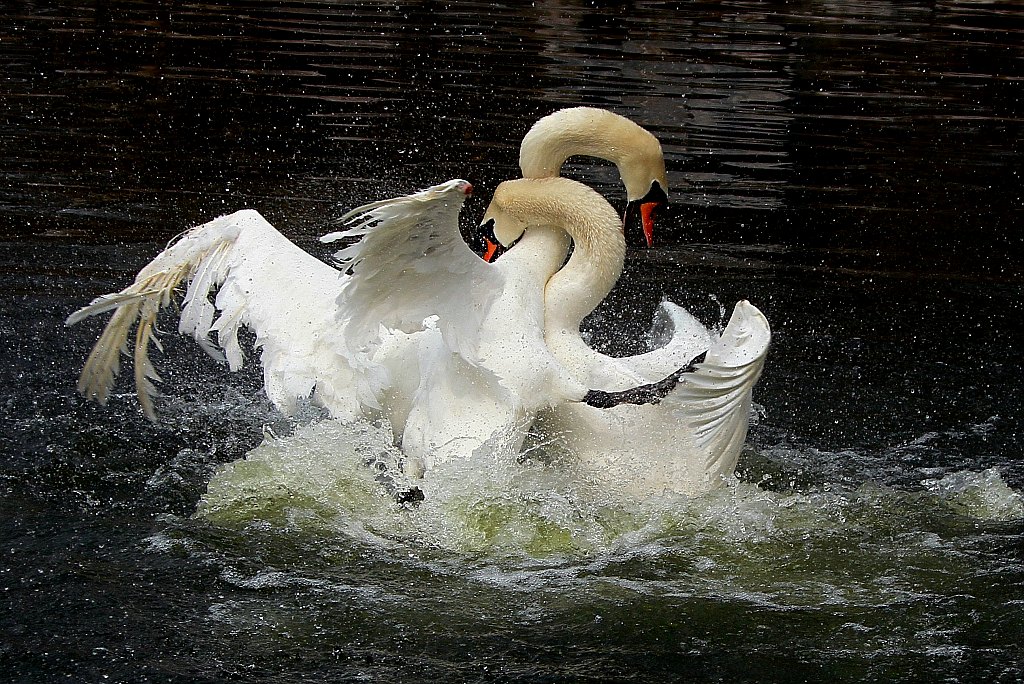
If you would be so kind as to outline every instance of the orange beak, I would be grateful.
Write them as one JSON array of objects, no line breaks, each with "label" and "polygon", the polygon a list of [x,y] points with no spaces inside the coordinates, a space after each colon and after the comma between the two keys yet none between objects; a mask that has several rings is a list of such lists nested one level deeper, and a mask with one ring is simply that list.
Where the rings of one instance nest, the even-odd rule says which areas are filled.
[{"label": "orange beak", "polygon": [[484,240],[486,247],[484,254],[482,256],[483,260],[489,263],[493,261],[499,250],[499,244],[485,237]]},{"label": "orange beak", "polygon": [[648,247],[653,247],[654,231],[654,213],[659,203],[654,202],[641,203],[640,210],[643,233]]},{"label": "orange beak", "polygon": [[653,246],[655,217],[657,210],[668,205],[668,198],[658,181],[652,181],[650,190],[643,198],[628,201],[623,217],[623,228],[627,236],[627,243],[633,246],[639,246],[639,241],[632,237],[642,231],[644,241],[648,248]]}]

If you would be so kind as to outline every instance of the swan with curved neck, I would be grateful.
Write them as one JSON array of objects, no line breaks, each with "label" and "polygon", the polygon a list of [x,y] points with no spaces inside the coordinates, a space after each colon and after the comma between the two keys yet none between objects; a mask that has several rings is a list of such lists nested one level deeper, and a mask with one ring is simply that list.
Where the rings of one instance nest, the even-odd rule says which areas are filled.
[{"label": "swan with curved neck", "polygon": [[[69,324],[104,311],[116,311],[83,369],[80,391],[104,403],[109,394],[129,329],[139,320],[135,344],[137,389],[147,416],[155,418],[150,398],[156,373],[147,357],[157,310],[169,304],[180,281],[188,279],[179,331],[190,333],[213,354],[222,346],[232,369],[242,363],[236,333],[243,324],[256,332],[268,396],[286,413],[307,396],[343,420],[384,415],[390,419],[414,476],[453,459],[470,458],[484,444],[516,452],[536,411],[568,401],[607,407],[618,402],[654,401],[665,395],[666,384],[618,395],[583,385],[549,351],[544,340],[544,290],[529,284],[547,282],[559,268],[571,236],[584,245],[588,233],[571,218],[575,195],[562,186],[573,182],[550,178],[548,183],[516,196],[509,208],[522,214],[530,231],[517,250],[518,258],[489,265],[477,258],[462,240],[457,216],[472,187],[459,179],[404,197],[372,203],[352,212],[348,229],[321,239],[360,238],[336,254],[342,271],[328,267],[291,244],[254,211],[241,211],[190,230],[142,269],[134,284],[121,292],[101,297],[67,319]],[[613,211],[603,218],[610,228],[618,223]],[[219,290],[213,303],[207,298],[211,289]]]},{"label": "swan with curved neck", "polygon": [[[759,376],[770,336],[765,318],[748,302],[740,302],[722,336],[714,336],[694,320],[690,325],[696,349],[706,350],[705,358],[659,406],[620,406],[604,412],[576,403],[555,404],[539,423],[542,430],[557,437],[574,457],[574,465],[588,481],[597,484],[605,496],[631,498],[654,495],[667,491],[694,495],[720,485],[733,472],[746,435],[752,388]],[[552,355],[572,373],[577,381],[590,386],[638,384],[636,368],[590,349],[578,334],[581,320],[604,298],[618,279],[626,247],[615,212],[598,193],[566,178],[509,180],[498,187],[483,220],[493,223],[494,234],[504,245],[520,240],[502,259],[514,273],[535,253],[520,250],[520,244],[557,249],[559,228],[570,234],[575,247],[566,265],[544,281],[544,340]]]},{"label": "swan with curved neck", "polygon": [[[771,332],[761,312],[747,302],[739,302],[727,328],[718,340],[686,311],[666,301],[662,306],[674,324],[673,338],[666,347],[628,358],[611,358],[590,348],[579,335],[582,321],[608,293],[622,271],[624,240],[609,216],[615,213],[599,196],[575,197],[575,210],[594,219],[588,222],[578,216],[562,218],[568,224],[603,226],[603,231],[577,231],[573,254],[566,266],[547,281],[535,280],[531,286],[545,291],[544,339],[552,353],[580,382],[604,389],[623,389],[687,364],[705,351],[705,369],[661,406],[623,406],[601,413],[586,406],[562,404],[540,414],[539,429],[555,436],[606,492],[618,491],[629,496],[646,495],[666,489],[690,494],[714,487],[732,474],[746,433],[751,389],[759,376]],[[630,207],[642,206],[645,234],[651,244],[650,206],[646,203],[667,188],[661,148],[654,136],[626,118],[592,108],[562,110],[538,121],[524,139],[520,159],[524,176],[546,177],[557,174],[565,160],[572,155],[595,156],[615,163],[626,188]],[[504,245],[529,232],[522,217],[504,209],[496,192],[497,211],[489,209],[484,222],[492,220],[495,237]],[[501,259],[523,262],[528,257],[512,248]],[[550,240],[549,247],[564,256],[565,246]],[[712,404],[717,407],[708,418],[704,415]],[[514,181],[523,189],[531,181]]]},{"label": "swan with curved neck", "polygon": [[[236,332],[244,325],[256,333],[268,396],[283,412],[293,411],[297,400],[310,398],[341,420],[387,413],[403,423],[402,448],[435,461],[472,454],[504,420],[514,440],[520,439],[533,411],[602,396],[596,405],[612,406],[607,368],[624,367],[626,375],[647,380],[674,355],[656,349],[657,360],[644,364],[644,355],[615,363],[585,347],[578,335],[578,321],[607,293],[622,267],[622,236],[617,216],[595,193],[565,179],[547,178],[531,188],[519,182],[500,188],[492,215],[503,238],[518,231],[524,238],[499,264],[485,264],[462,242],[457,216],[470,188],[464,181],[452,181],[409,196],[372,203],[352,212],[354,226],[330,237],[360,238],[340,253],[341,273],[300,250],[251,209],[234,213],[189,230],[141,270],[134,284],[117,293],[102,296],[68,318],[70,324],[107,310],[115,312],[85,364],[79,386],[81,393],[105,403],[118,372],[120,353],[133,324],[140,323],[135,338],[136,385],[146,416],[155,418],[150,398],[156,373],[148,357],[157,311],[170,304],[178,284],[187,282],[178,331],[192,335],[213,356],[222,348],[232,370],[243,362]],[[665,167],[649,142],[638,143],[634,156],[618,149],[623,132],[594,144],[599,116],[576,119],[576,143],[569,144],[573,126],[551,126],[571,114],[555,114],[525,141],[527,150],[549,135],[562,140],[546,169],[575,152],[614,156],[632,199],[645,186],[662,191]],[[628,415],[627,426],[634,438],[647,439],[647,433]],[[573,259],[556,275],[571,241],[578,243]],[[607,383],[595,389],[579,379],[589,373]],[[693,385],[717,386],[698,372]],[[692,354],[662,373],[684,366]],[[473,420],[481,412],[493,419]],[[565,351],[563,342],[580,353]]]},{"label": "swan with curved neck", "polygon": [[575,107],[559,110],[538,120],[525,135],[520,148],[519,163],[523,178],[544,178],[558,176],[565,161],[572,156],[590,156],[615,163],[626,191],[627,205],[625,220],[628,225],[639,215],[648,245],[653,241],[653,212],[657,206],[667,203],[668,183],[661,143],[648,131],[627,118],[606,110],[592,107]]}]

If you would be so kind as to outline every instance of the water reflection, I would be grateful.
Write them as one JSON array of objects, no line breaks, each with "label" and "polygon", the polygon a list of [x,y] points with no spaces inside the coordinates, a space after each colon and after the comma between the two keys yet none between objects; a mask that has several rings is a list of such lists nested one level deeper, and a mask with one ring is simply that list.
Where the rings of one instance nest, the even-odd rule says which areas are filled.
[{"label": "water reflection", "polygon": [[[588,103],[610,106],[645,123],[664,142],[677,209],[671,240],[760,243],[826,250],[825,261],[841,265],[848,250],[862,250],[878,261],[1003,276],[1020,269],[1006,254],[1019,245],[1021,124],[1020,71],[1024,17],[1010,4],[800,2],[787,5],[539,2],[529,8],[494,8],[490,3],[300,4],[209,6],[99,2],[28,5],[8,20],[2,56],[10,81],[3,122],[5,183],[0,221],[5,234],[18,237],[74,235],[81,239],[166,237],[178,226],[239,205],[258,205],[302,233],[312,232],[337,203],[348,205],[381,191],[397,193],[453,176],[468,176],[485,188],[516,174],[516,144],[530,122],[560,105]],[[574,171],[611,193],[616,191],[609,169],[581,163]]]}]

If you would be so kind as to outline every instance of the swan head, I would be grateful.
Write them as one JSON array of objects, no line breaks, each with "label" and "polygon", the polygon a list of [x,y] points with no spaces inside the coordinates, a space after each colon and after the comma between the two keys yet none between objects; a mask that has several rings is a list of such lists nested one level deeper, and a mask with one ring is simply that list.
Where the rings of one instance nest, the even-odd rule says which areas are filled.
[{"label": "swan head", "polygon": [[488,238],[492,236],[501,248],[509,248],[532,227],[547,226],[564,230],[578,244],[591,244],[610,233],[616,236],[616,240],[621,241],[620,222],[617,213],[600,194],[585,185],[567,178],[556,177],[540,179],[521,179],[503,182],[496,189],[481,223],[481,232]]},{"label": "swan head", "polygon": [[488,243],[488,249],[492,251],[489,258],[485,256],[489,261],[494,258],[493,250],[501,250],[510,248],[526,231],[528,224],[512,210],[507,209],[502,203],[492,200],[481,223],[481,231]]},{"label": "swan head", "polygon": [[563,164],[569,157],[578,155],[594,157],[614,162],[627,195],[626,230],[639,223],[649,246],[653,241],[654,213],[657,208],[667,205],[668,184],[663,152],[660,143],[653,134],[625,117],[606,110],[592,107],[574,107],[557,111],[537,121],[523,139],[520,150],[520,165],[524,178],[544,178],[558,176]]}]

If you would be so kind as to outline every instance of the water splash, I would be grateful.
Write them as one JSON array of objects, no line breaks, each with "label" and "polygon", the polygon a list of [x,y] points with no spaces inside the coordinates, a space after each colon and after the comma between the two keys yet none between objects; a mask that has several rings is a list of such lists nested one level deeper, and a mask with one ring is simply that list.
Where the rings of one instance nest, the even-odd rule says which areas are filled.
[{"label": "water splash", "polygon": [[925,488],[936,495],[953,510],[962,515],[984,521],[1010,521],[1024,519],[1024,496],[1008,487],[996,468],[990,468],[981,472],[966,471],[953,473],[938,479],[924,481]]},{"label": "water splash", "polygon": [[195,515],[216,525],[238,528],[259,523],[315,536],[340,534],[377,546],[446,550],[497,559],[591,558],[605,554],[631,554],[652,544],[671,554],[684,554],[693,568],[711,572],[724,569],[774,567],[790,553],[804,553],[815,572],[830,573],[838,559],[845,568],[862,564],[845,557],[851,544],[865,553],[867,567],[892,556],[892,538],[900,538],[900,553],[943,554],[956,531],[947,524],[950,512],[977,521],[1006,521],[1024,517],[1024,497],[1010,488],[995,470],[956,473],[924,483],[925,491],[908,491],[870,482],[836,492],[812,488],[771,491],[735,479],[711,494],[693,498],[671,493],[629,502],[611,498],[554,461],[536,458],[522,462],[496,438],[467,462],[448,463],[420,480],[397,485],[422,487],[426,500],[416,505],[400,505],[369,463],[401,462],[386,425],[325,421],[298,428],[292,436],[265,441],[243,459],[223,466],[213,476]]},{"label": "water splash", "polygon": [[699,640],[729,624],[740,630],[769,630],[773,643],[785,643],[794,629],[806,639],[823,636],[822,659],[864,658],[873,663],[908,656],[931,662],[953,662],[967,652],[978,628],[966,617],[982,595],[1009,619],[1020,612],[1011,595],[993,594],[994,578],[1011,581],[1021,573],[1011,548],[1022,498],[994,471],[953,473],[911,489],[869,481],[832,490],[810,479],[776,491],[737,479],[702,497],[661,496],[631,502],[613,501],[579,480],[537,446],[524,463],[502,446],[500,436],[471,462],[454,463],[420,481],[426,497],[418,506],[398,506],[367,463],[400,458],[386,426],[325,421],[298,428],[291,436],[266,441],[242,459],[218,469],[194,518],[171,520],[150,541],[152,554],[184,554],[203,567],[213,567],[227,594],[212,602],[203,623],[212,634],[246,633],[272,650],[288,646],[285,636],[350,619],[353,605],[365,614],[366,630],[385,623],[444,639],[451,634],[533,633],[538,625],[565,625],[597,639],[634,624]]}]

